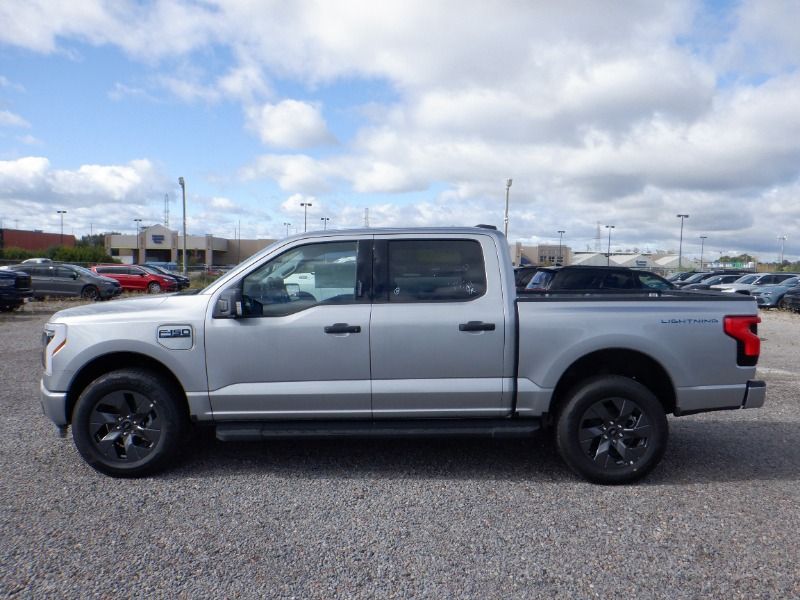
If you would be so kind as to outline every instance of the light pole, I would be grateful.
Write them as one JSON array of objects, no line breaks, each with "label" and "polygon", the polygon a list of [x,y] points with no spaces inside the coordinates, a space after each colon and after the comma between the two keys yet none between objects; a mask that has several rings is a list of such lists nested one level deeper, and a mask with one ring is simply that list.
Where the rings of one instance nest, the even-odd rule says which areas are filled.
[{"label": "light pole", "polygon": [[701,246],[700,267],[700,271],[703,271],[703,260],[704,244],[705,238],[706,240],[708,236],[700,236],[701,242]]},{"label": "light pole", "polygon": [[142,220],[141,218],[134,218],[133,220],[136,224],[136,247],[137,251],[136,256],[136,264],[141,264],[140,237],[140,224]]},{"label": "light pole", "polygon": [[679,246],[679,272],[682,268],[682,241],[684,221],[685,218],[689,218],[689,214],[677,214],[676,216],[681,219],[680,237]]},{"label": "light pole", "polygon": [[182,252],[183,274],[186,278],[188,271],[187,267],[186,246],[186,200],[185,181],[183,177],[179,177],[178,182],[182,189],[183,213],[183,231]]},{"label": "light pole", "polygon": [[302,202],[300,203],[301,207],[304,207],[304,232],[308,231],[307,230],[307,209],[312,206],[312,203],[308,202]]},{"label": "light pole", "polygon": [[325,231],[327,228],[327,222],[331,220],[330,219],[329,217],[321,217],[320,219],[323,223],[323,230]]},{"label": "light pole", "polygon": [[785,242],[787,238],[787,236],[786,235],[782,235],[777,238],[777,240],[781,242],[780,264],[782,267],[784,260],[784,252]]},{"label": "light pole", "polygon": [[65,210],[57,210],[57,212],[60,216],[60,223],[61,221],[60,230],[60,245],[63,246],[63,215],[67,213],[67,211]]},{"label": "light pole", "polygon": [[292,223],[286,222],[284,222],[283,225],[286,229],[286,237],[290,236],[289,235],[289,228],[291,224]]},{"label": "light pole", "polygon": [[562,256],[562,245],[563,235],[565,234],[565,230],[558,230],[559,236],[559,245],[558,260],[557,264],[560,265],[563,263]]},{"label": "light pole", "polygon": [[607,266],[610,266],[610,254],[611,234],[611,230],[615,228],[615,226],[613,225],[605,225],[605,228],[608,229],[608,241],[607,262]]},{"label": "light pole", "polygon": [[506,196],[505,203],[504,226],[504,234],[507,238],[508,234],[509,210],[509,196],[510,188],[512,184],[512,180],[510,177],[506,182]]}]

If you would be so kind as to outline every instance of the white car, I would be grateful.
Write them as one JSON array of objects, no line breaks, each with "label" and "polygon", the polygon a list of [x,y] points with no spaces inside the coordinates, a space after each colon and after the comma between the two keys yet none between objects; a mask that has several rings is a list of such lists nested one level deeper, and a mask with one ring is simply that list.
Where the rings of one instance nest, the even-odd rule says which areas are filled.
[{"label": "white car", "polygon": [[797,274],[791,273],[764,273],[762,274],[748,274],[741,277],[731,284],[714,285],[709,289],[727,293],[739,293],[749,295],[751,289],[757,286],[776,284],[780,283],[787,279],[797,276]]}]

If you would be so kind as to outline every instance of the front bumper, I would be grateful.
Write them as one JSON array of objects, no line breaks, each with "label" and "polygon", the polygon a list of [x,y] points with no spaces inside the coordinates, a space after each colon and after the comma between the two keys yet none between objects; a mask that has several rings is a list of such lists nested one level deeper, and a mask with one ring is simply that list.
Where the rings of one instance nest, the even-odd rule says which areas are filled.
[{"label": "front bumper", "polygon": [[68,424],[67,411],[67,392],[52,392],[46,388],[43,379],[40,383],[40,401],[43,412],[57,427],[62,428]]}]

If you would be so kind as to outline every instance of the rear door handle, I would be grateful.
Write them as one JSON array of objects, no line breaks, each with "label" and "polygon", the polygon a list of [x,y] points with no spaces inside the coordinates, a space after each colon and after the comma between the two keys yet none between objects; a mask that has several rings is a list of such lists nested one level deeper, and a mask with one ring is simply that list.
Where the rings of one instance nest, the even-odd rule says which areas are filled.
[{"label": "rear door handle", "polygon": [[459,331],[465,332],[480,331],[495,331],[495,323],[487,323],[480,321],[470,321],[468,322],[459,324]]},{"label": "rear door handle", "polygon": [[326,334],[336,334],[357,333],[361,333],[361,327],[357,325],[350,325],[346,323],[336,323],[329,326],[325,326],[324,330]]}]

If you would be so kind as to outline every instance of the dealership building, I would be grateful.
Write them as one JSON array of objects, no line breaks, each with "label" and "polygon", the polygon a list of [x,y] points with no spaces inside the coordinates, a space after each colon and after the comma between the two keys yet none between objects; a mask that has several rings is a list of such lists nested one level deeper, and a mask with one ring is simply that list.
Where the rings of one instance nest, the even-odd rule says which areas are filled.
[{"label": "dealership building", "polygon": [[[140,264],[146,262],[160,262],[183,263],[183,237],[178,232],[158,224],[140,229],[139,234],[109,234],[105,236],[105,247],[108,254],[126,264]],[[222,266],[236,264],[276,241],[271,239],[227,239],[208,234],[206,235],[186,235],[186,250],[189,264],[200,264],[210,266]]]}]

